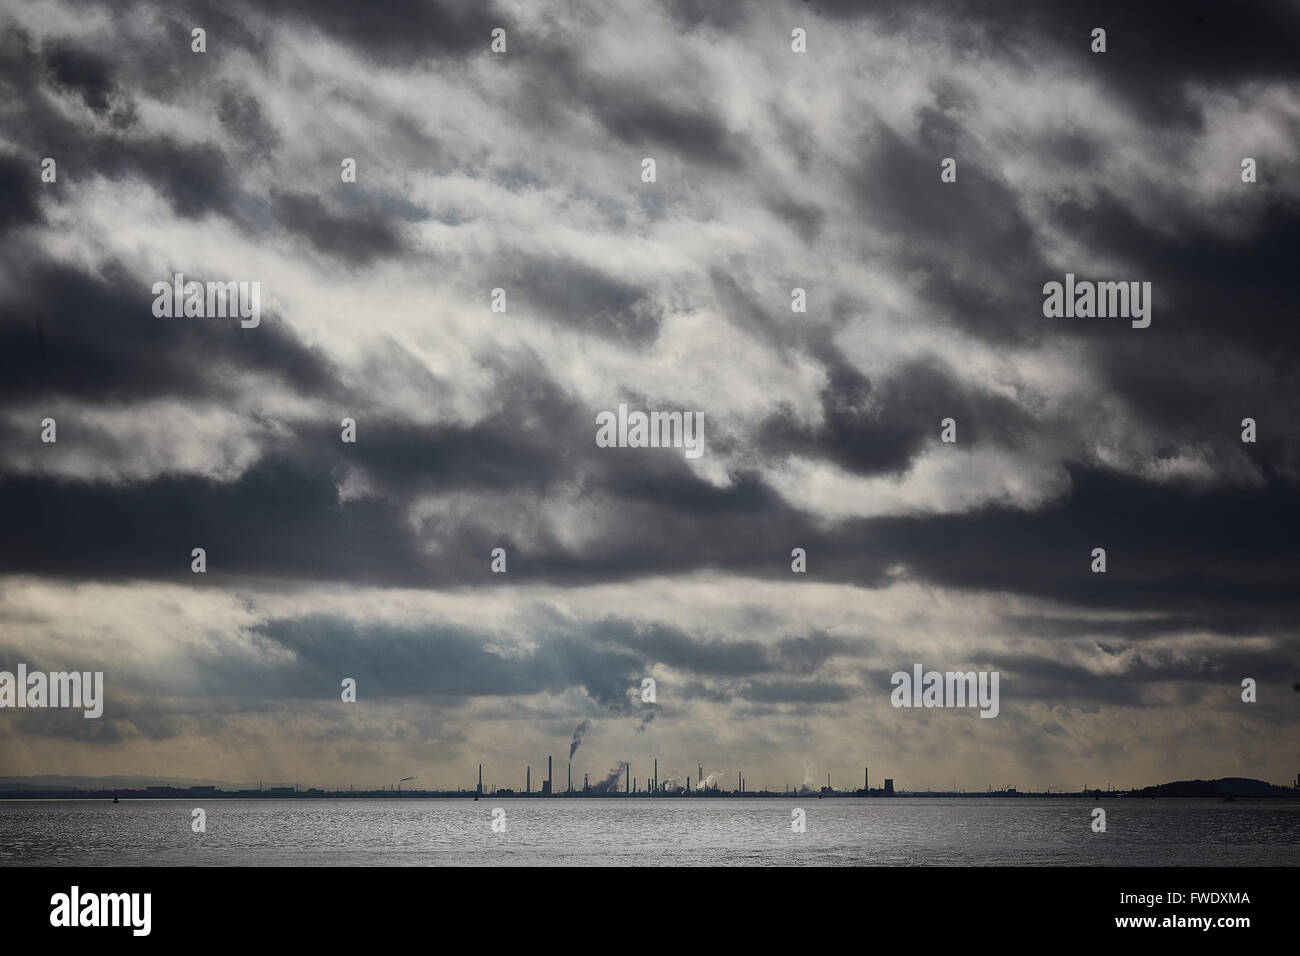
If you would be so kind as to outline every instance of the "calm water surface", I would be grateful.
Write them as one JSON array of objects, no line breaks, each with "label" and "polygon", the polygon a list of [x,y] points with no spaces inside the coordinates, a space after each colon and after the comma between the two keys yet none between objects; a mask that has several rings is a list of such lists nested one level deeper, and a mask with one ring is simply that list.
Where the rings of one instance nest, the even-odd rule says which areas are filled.
[{"label": "calm water surface", "polygon": [[[25,865],[808,865],[1300,865],[1300,801],[1222,802],[1208,800],[1105,800],[1107,833],[1090,831],[1092,803],[1075,799],[933,798],[796,800],[788,799],[616,799],[492,800],[425,799],[335,800],[254,799],[180,800],[0,800],[0,866]],[[191,832],[191,810],[200,805],[206,812],[207,833]],[[798,835],[789,828],[795,806],[806,811],[807,831]],[[492,808],[506,811],[506,832],[491,832]]]}]

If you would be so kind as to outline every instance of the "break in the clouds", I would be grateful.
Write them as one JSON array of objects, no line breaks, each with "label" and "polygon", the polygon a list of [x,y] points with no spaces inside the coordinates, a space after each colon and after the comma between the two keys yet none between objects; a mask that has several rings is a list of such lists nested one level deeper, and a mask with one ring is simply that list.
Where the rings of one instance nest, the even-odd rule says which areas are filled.
[{"label": "break in the clouds", "polygon": [[[0,661],[106,672],[105,718],[73,722],[57,712],[4,713],[0,741],[10,772],[378,782],[416,764],[422,781],[465,782],[475,762],[537,766],[589,721],[580,756],[598,777],[620,762],[744,770],[755,784],[873,764],[908,784],[1075,786],[1103,776],[1136,784],[1189,775],[1288,778],[1295,770],[1293,681],[1300,673],[1297,329],[1300,174],[1300,14],[1293,5],[921,3],[411,3],[364,10],[354,4],[53,3],[10,6],[0,35]],[[999,718],[889,707],[889,675],[914,663],[1002,673]],[[703,414],[706,452],[597,445],[596,415],[619,407]],[[1150,282],[1151,322],[1044,315],[1044,285],[1066,279]],[[178,273],[199,282],[258,282],[261,322],[153,314],[153,285]],[[651,718],[638,694],[645,676],[659,688]],[[342,677],[358,680],[358,704],[338,700]],[[1260,681],[1259,703],[1240,702],[1243,677]],[[1107,52],[1091,51],[1092,28],[1107,29]]]}]

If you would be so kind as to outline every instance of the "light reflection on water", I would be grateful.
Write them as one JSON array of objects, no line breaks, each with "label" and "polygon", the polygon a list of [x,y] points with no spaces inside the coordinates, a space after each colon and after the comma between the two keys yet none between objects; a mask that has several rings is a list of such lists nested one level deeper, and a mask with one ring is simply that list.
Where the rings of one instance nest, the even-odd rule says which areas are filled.
[{"label": "light reflection on water", "polygon": [[[1300,801],[1102,800],[1100,804],[1074,798],[716,799],[487,799],[481,801],[429,799],[316,799],[106,800],[0,801],[0,865],[886,865],[1294,865],[1300,862]],[[1092,833],[1091,809],[1099,804],[1107,811],[1107,833]],[[205,809],[207,833],[191,832],[191,809]],[[806,811],[807,832],[791,832],[792,809]],[[505,809],[506,832],[491,832],[492,808]]]}]

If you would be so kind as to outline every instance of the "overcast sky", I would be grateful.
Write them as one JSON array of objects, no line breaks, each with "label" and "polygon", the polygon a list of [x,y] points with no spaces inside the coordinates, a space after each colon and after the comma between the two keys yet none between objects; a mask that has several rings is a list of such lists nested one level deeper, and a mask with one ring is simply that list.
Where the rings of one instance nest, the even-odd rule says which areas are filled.
[{"label": "overcast sky", "polygon": [[[1300,768],[1300,323],[1300,5],[1293,2],[1012,3],[836,2],[352,3],[81,3],[6,3],[0,37],[0,668],[104,670],[105,716],[53,710],[0,712],[0,773],[129,774],[371,787],[416,775],[421,786],[472,786],[479,761],[487,783],[518,788],[554,754],[559,777],[575,725],[591,722],[573,768],[597,778],[624,759],[643,782],[656,755],[662,779],[744,770],[749,787],[894,778],[900,787],[1077,787],[1238,775],[1288,782]],[[889,676],[913,667],[1000,672],[1001,711],[893,709]],[[1152,322],[1043,316],[1043,284],[1066,277],[1151,282]],[[191,279],[260,282],[262,320],[155,317],[152,286],[179,272]],[[597,447],[596,414],[628,408],[702,412],[706,451]],[[643,677],[657,681],[657,707],[640,702]],[[1259,681],[1257,704],[1240,700],[1245,677]],[[357,703],[340,701],[342,678],[357,680]],[[1107,29],[1107,52],[1091,53],[1093,27]],[[791,572],[791,549],[806,549],[807,573]],[[205,28],[207,53],[191,52],[192,28]],[[356,420],[356,444],[340,441],[342,418]],[[207,573],[190,571],[194,547],[206,549]],[[57,443],[40,441],[45,417],[57,420]],[[1258,442],[1241,441],[1244,417],[1257,420]],[[1106,548],[1107,573],[1090,571],[1095,547]]]}]

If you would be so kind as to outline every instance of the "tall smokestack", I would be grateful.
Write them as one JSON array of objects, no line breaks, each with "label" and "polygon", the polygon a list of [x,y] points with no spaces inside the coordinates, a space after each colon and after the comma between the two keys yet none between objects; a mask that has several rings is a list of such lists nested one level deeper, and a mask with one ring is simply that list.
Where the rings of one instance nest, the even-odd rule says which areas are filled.
[{"label": "tall smokestack", "polygon": [[659,779],[657,773],[657,758],[655,758],[654,765],[654,792],[658,793],[658,787]]},{"label": "tall smokestack", "polygon": [[477,795],[481,796],[483,791],[482,788],[482,766],[480,763],[479,768],[478,783],[476,793]]},{"label": "tall smokestack", "polygon": [[864,767],[864,791],[869,792],[869,767]]},{"label": "tall smokestack", "polygon": [[738,770],[738,792],[743,792],[743,782],[742,777],[740,772]]},{"label": "tall smokestack", "polygon": [[531,767],[527,765],[526,772],[526,793],[531,794]]},{"label": "tall smokestack", "polygon": [[571,759],[568,765],[568,776],[567,791],[571,792],[572,787],[571,764]]},{"label": "tall smokestack", "polygon": [[626,766],[626,781],[625,792],[630,794],[631,790],[630,765]]}]

